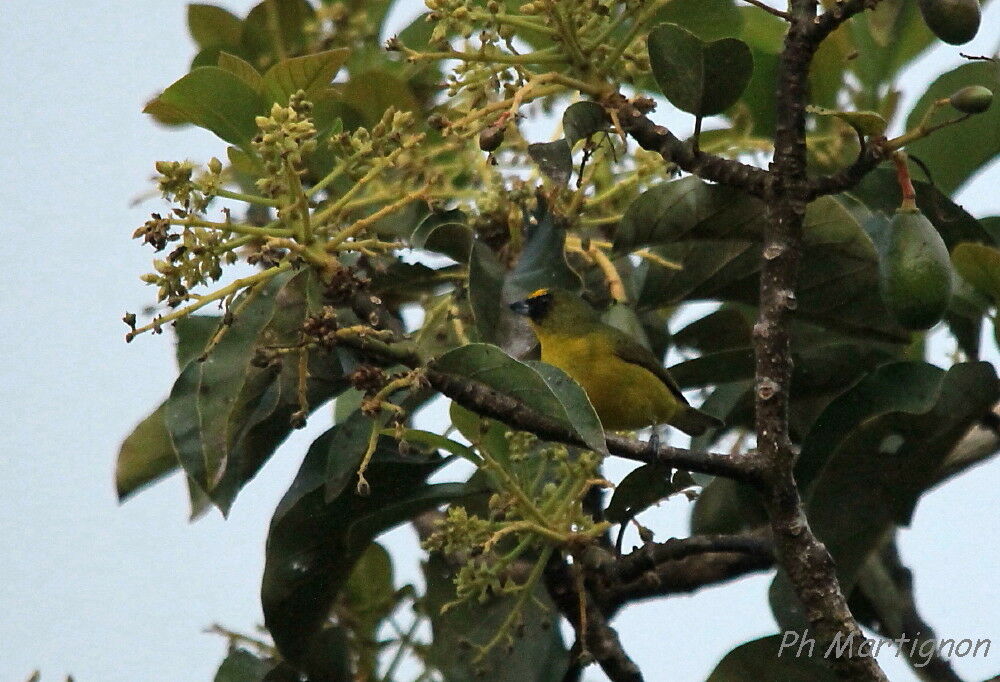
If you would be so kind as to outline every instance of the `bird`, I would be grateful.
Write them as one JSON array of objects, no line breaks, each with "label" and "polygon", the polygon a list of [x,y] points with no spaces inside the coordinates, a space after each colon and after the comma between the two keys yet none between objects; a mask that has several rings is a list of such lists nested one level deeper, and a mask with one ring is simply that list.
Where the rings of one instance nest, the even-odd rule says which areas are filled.
[{"label": "bird", "polygon": [[599,313],[579,296],[560,288],[542,288],[508,306],[512,311],[527,318],[541,346],[541,360],[562,370],[583,388],[605,428],[612,431],[634,430],[666,423],[692,436],[702,435],[707,429],[723,426],[720,420],[691,406],[674,380],[650,350],[622,331],[601,321]]}]

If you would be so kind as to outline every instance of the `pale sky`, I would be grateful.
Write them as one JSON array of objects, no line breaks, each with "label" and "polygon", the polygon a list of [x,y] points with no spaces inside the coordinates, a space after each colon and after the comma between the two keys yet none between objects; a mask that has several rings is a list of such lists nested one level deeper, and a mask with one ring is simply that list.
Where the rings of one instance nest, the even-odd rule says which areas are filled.
[{"label": "pale sky", "polygon": [[[0,680],[24,681],[37,667],[47,682],[73,674],[78,682],[170,682],[211,679],[225,651],[225,641],[201,631],[215,621],[237,630],[252,630],[262,619],[258,598],[265,535],[271,512],[293,476],[309,442],[326,427],[319,419],[295,434],[238,500],[227,522],[216,513],[188,525],[184,482],[173,477],[119,507],[113,489],[114,458],[121,439],[168,391],[175,374],[172,343],[167,335],[123,343],[122,313],[152,303],[153,293],[137,279],[149,266],[151,252],[130,239],[131,231],[163,204],[154,200],[130,208],[131,199],[148,190],[154,160],[223,156],[225,145],[203,130],[163,130],[139,112],[145,100],[185,72],[194,49],[186,33],[184,3],[161,0],[91,0],[87,2],[6,0],[0,10],[0,81],[7,134],[0,160],[0,354],[0,385],[6,398],[0,416]],[[1000,531],[996,511],[1000,461],[991,461],[925,497],[902,541],[903,558],[915,570],[918,603],[941,637],[993,638],[990,658],[956,660],[957,671],[972,680],[1000,673],[1000,611],[996,607],[996,566],[1000,558]],[[675,680],[702,680],[726,651],[744,641],[776,630],[764,596],[770,577],[758,576],[731,585],[633,607],[614,621],[628,650],[653,681],[663,669]],[[995,164],[966,187],[958,199],[976,216],[1000,215],[1000,168]],[[384,538],[397,556],[397,580],[420,582],[412,533],[400,528]],[[687,534],[687,502],[671,501],[649,516],[659,538]],[[981,55],[995,49],[1000,33],[1000,3],[993,3],[978,39],[960,50]],[[958,65],[958,48],[947,47],[922,60],[913,70],[927,76]],[[882,659],[893,680],[914,680],[902,660]],[[416,2],[394,13],[395,27],[414,13]],[[242,15],[253,3],[233,0],[223,4]],[[630,467],[613,461],[609,476],[620,477]],[[586,679],[604,678],[592,667]]]}]

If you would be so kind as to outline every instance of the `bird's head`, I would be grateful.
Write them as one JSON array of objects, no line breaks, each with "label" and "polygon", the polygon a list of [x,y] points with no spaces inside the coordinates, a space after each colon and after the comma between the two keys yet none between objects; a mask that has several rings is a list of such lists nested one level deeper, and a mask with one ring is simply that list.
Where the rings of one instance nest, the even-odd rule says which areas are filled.
[{"label": "bird's head", "polygon": [[599,319],[598,313],[585,301],[580,296],[563,289],[553,288],[543,288],[533,292],[528,297],[509,305],[512,311],[529,319],[536,328],[554,331],[572,332],[582,326],[591,324]]}]

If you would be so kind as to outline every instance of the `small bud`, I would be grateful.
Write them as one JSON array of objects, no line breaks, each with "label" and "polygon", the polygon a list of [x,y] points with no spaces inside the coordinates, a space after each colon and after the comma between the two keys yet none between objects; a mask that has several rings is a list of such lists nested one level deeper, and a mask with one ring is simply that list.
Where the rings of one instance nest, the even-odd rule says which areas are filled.
[{"label": "small bud", "polygon": [[963,113],[970,114],[975,114],[982,113],[990,109],[993,99],[993,92],[988,88],[978,85],[974,85],[963,88],[956,92],[949,98],[949,102],[954,108]]},{"label": "small bud", "polygon": [[207,165],[210,172],[216,175],[221,174],[223,167],[222,163],[217,157],[212,157],[209,161]]},{"label": "small bud", "polygon": [[482,130],[479,136],[479,146],[481,150],[488,152],[492,152],[499,148],[504,139],[505,134],[506,120],[500,125],[495,124]]}]

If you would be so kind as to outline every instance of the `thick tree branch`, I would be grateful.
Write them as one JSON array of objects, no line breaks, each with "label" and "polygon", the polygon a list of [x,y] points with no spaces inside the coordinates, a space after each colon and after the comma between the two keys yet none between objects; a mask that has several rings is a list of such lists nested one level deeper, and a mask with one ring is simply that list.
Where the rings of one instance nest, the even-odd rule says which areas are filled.
[{"label": "thick tree branch", "polygon": [[546,567],[545,582],[550,595],[560,611],[574,627],[579,643],[594,659],[612,682],[640,682],[644,679],[640,670],[624,651],[616,632],[608,623],[605,615],[585,588],[583,596],[578,592],[576,586],[577,582],[570,566],[556,553]]},{"label": "thick tree branch", "polygon": [[621,605],[637,600],[691,592],[706,587],[738,578],[751,573],[768,570],[774,567],[774,558],[757,554],[723,552],[711,552],[666,562],[642,573],[630,582],[608,588],[608,599],[613,608],[618,609]]},{"label": "thick tree branch", "polygon": [[650,542],[617,560],[613,567],[613,576],[615,580],[625,583],[636,579],[644,572],[657,569],[659,565],[668,562],[681,560],[695,555],[717,553],[735,553],[754,556],[766,561],[769,565],[773,563],[773,549],[770,541],[761,534],[748,534],[734,535],[698,535],[685,538],[673,538],[661,543]]},{"label": "thick tree branch", "polygon": [[769,174],[762,169],[733,160],[702,152],[689,143],[681,140],[663,126],[656,124],[644,115],[643,110],[649,110],[617,93],[607,99],[604,105],[614,112],[623,131],[631,136],[644,149],[658,153],[667,161],[675,164],[683,170],[705,179],[734,187],[760,198],[765,197]]},{"label": "thick tree branch", "polygon": [[[794,305],[802,243],[802,228],[806,207],[812,195],[807,174],[805,108],[808,101],[808,75],[810,63],[820,42],[843,21],[864,7],[861,1],[846,0],[817,19],[815,0],[791,0],[792,21],[780,57],[776,98],[777,112],[774,159],[770,168],[774,179],[768,199],[768,221],[765,229],[760,288],[759,316],[753,331],[756,364],[755,385],[757,447],[767,469],[765,499],[778,562],[788,575],[816,637],[828,646],[837,635],[858,640],[864,636],[850,611],[839,585],[831,556],[809,527],[793,474],[796,452],[788,433],[788,401],[792,366],[790,349],[788,313]],[[851,655],[828,660],[839,677],[857,680],[887,680],[874,659]]]},{"label": "thick tree branch", "polygon": [[[515,429],[531,432],[544,439],[579,446],[586,446],[580,437],[561,422],[539,413],[513,398],[499,392],[480,382],[438,371],[431,367],[426,370],[427,379],[431,386],[468,409],[503,422]],[[613,455],[646,463],[660,462],[676,468],[722,476],[752,483],[760,479],[757,458],[739,453],[735,455],[699,452],[661,445],[655,452],[651,450],[649,444],[631,438],[610,434],[605,437],[609,452]]]}]

